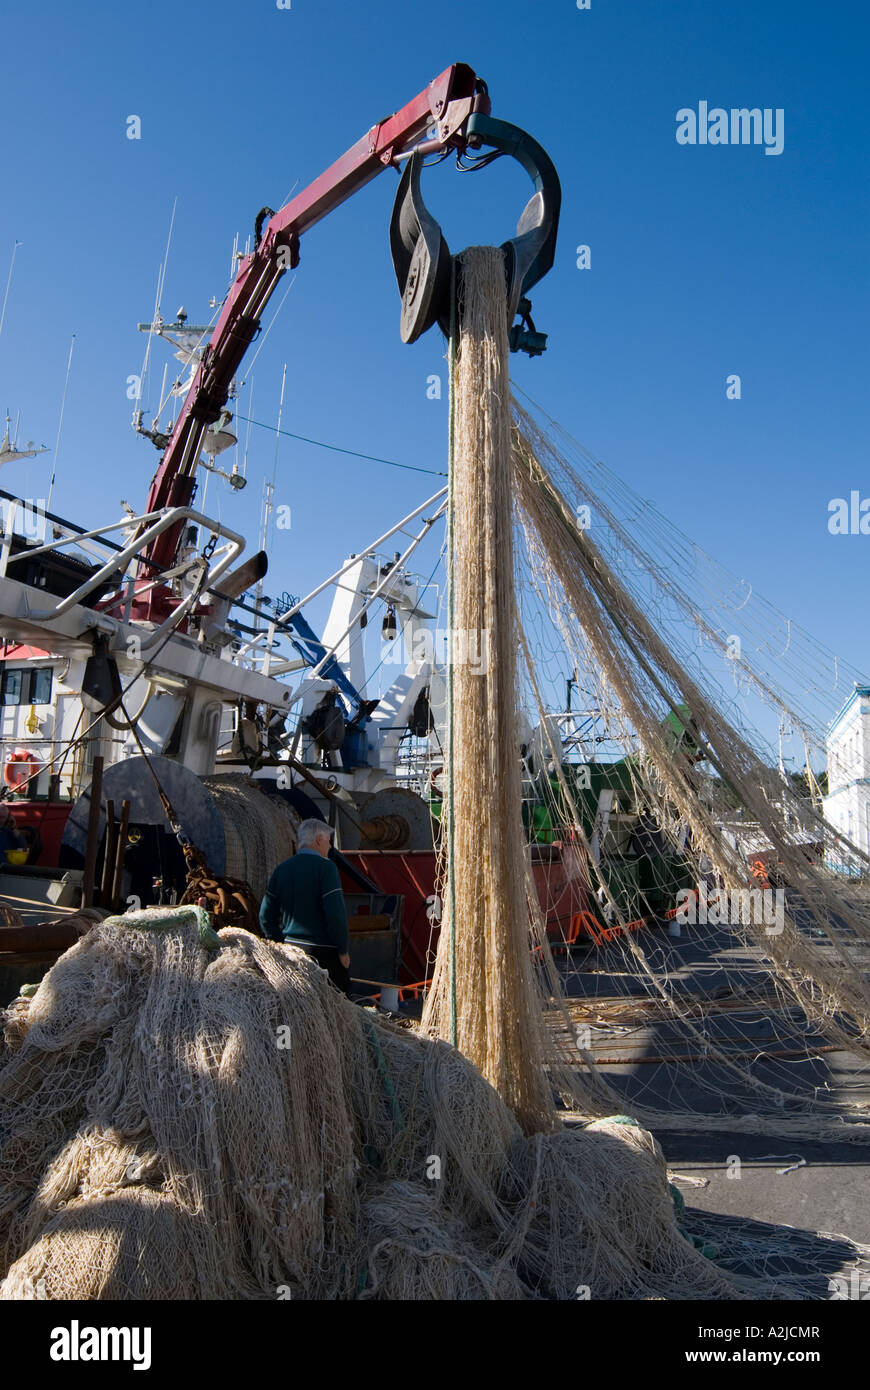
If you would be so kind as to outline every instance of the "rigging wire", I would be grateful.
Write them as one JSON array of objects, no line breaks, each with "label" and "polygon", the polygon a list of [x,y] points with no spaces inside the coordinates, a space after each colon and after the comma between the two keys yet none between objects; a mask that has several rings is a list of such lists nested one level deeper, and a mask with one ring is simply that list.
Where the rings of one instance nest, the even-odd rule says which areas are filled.
[{"label": "rigging wire", "polygon": [[52,468],[52,472],[46,505],[46,511],[50,511],[53,489],[56,476],[56,469],[68,386],[71,368],[72,358],[76,335],[72,334],[61,404]]},{"label": "rigging wire", "polygon": [[237,414],[234,418],[255,426],[278,433],[302,442],[338,453],[383,464],[408,471],[414,471],[441,477],[447,476],[446,471],[406,464],[331,444],[282,429],[276,429],[276,426]]},{"label": "rigging wire", "polygon": [[147,336],[140,382],[140,398],[146,382],[150,358],[151,345],[154,334],[154,328],[161,306],[169,253],[170,249],[178,198],[174,199],[170,220],[164,257],[159,269],[154,308],[151,321],[152,326]]},{"label": "rigging wire", "polygon": [[15,239],[2,306],[0,310],[0,335],[2,332],[13,272],[15,258],[18,248],[22,243],[17,239]]},{"label": "rigging wire", "polygon": [[239,383],[239,390],[244,386],[271,331],[279,315],[289,293],[295,283],[295,273],[288,285],[268,327],[263,334],[253,358],[247,369],[246,373]]}]

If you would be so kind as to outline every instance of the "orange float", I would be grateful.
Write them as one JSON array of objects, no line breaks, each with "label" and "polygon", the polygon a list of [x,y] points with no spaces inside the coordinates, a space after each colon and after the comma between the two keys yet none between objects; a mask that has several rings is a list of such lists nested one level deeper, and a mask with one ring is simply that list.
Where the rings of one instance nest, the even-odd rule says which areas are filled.
[{"label": "orange float", "polygon": [[5,785],[13,790],[18,790],[31,780],[36,778],[41,768],[39,760],[33,755],[23,750],[18,750],[9,755],[4,766],[3,776]]}]

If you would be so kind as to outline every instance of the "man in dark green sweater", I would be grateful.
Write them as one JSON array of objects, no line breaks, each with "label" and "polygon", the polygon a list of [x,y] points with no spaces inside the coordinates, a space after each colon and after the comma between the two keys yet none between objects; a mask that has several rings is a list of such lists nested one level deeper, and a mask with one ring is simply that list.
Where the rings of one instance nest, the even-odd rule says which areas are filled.
[{"label": "man in dark green sweater", "polygon": [[260,908],[259,919],[264,935],[269,939],[299,946],[325,969],[333,983],[347,995],[350,990],[349,930],[345,905],[338,869],[328,858],[333,830],[326,822],[312,819],[301,822],[298,830],[296,855],[278,865],[271,876]]}]

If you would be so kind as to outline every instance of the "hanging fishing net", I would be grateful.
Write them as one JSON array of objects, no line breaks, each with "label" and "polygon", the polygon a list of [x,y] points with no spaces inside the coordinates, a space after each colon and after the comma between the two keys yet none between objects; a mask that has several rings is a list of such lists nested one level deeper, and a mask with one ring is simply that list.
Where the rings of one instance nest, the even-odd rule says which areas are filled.
[{"label": "hanging fishing net", "polygon": [[[827,720],[853,687],[854,674],[710,559],[541,413],[508,397],[504,306],[495,251],[480,247],[463,255],[459,331],[453,375],[452,530],[447,543],[449,629],[473,628],[487,667],[453,658],[441,715],[450,754],[440,842],[444,917],[423,1026],[466,1051],[530,1129],[542,1128],[540,1109],[515,1097],[533,1095],[543,1056],[550,1084],[565,1106],[589,1117],[628,1107],[647,1124],[677,1130],[765,1133],[865,1142],[870,1138],[870,1093],[863,1079],[868,1037],[869,854],[825,818],[821,790]],[[563,917],[532,878],[532,854],[556,840],[572,906]]]}]

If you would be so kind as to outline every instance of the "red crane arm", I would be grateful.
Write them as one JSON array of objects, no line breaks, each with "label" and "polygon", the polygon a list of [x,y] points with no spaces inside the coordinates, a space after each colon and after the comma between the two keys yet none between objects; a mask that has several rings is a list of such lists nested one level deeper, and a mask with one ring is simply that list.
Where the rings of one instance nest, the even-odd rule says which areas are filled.
[{"label": "red crane arm", "polygon": [[[464,128],[472,112],[490,112],[485,86],[467,64],[453,64],[401,110],[377,124],[307,188],[271,216],[254,251],[240,261],[238,271],[181,410],[151,485],[146,512],[190,504],[205,431],[218,417],[228,398],[229,388],[248,347],[257,334],[264,309],[285,270],[298,264],[300,236],[372,179],[432,126],[438,127],[430,148],[465,147]],[[143,578],[153,577],[154,568],[168,568],[174,561],[183,523],[159,535],[144,554]],[[150,589],[149,604],[155,612],[167,598]]]}]

